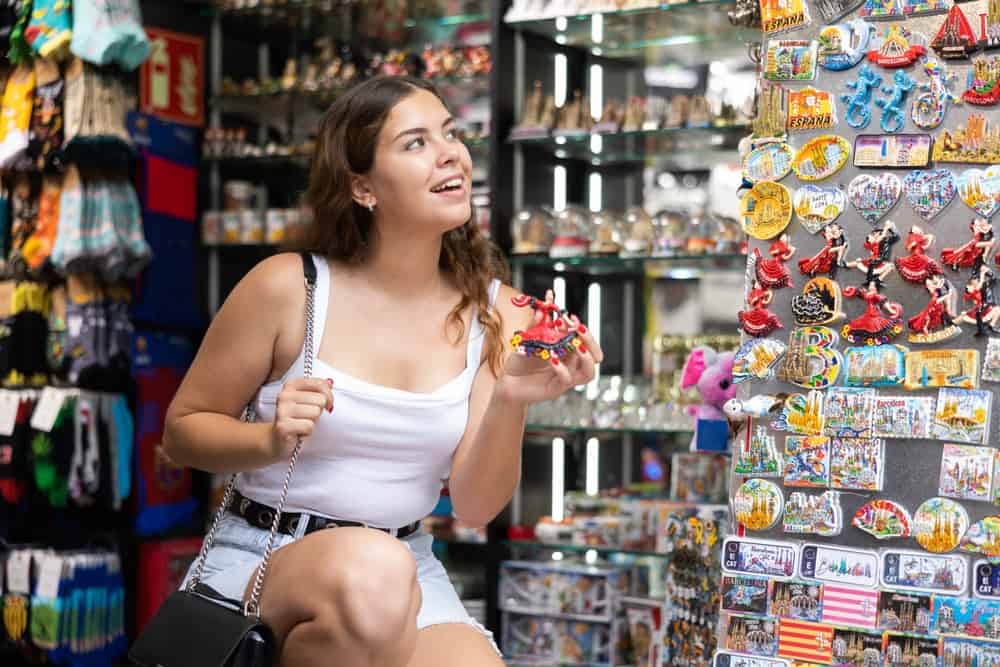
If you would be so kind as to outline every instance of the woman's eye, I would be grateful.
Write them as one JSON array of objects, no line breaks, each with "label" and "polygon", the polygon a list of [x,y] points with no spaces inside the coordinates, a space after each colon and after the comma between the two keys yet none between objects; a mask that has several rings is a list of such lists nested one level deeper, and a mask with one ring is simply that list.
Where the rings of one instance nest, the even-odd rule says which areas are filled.
[{"label": "woman's eye", "polygon": [[411,150],[417,147],[422,147],[425,142],[423,138],[416,138],[410,142],[405,146],[406,150]]},{"label": "woman's eye", "polygon": [[458,131],[453,128],[446,131],[446,137],[449,139],[457,139],[458,137]]}]

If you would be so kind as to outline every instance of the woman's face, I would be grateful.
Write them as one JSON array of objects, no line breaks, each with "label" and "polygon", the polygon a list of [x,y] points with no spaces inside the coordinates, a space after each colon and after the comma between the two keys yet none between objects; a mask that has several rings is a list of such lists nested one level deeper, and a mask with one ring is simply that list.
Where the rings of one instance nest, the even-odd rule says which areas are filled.
[{"label": "woman's face", "polygon": [[363,179],[376,203],[376,215],[381,223],[416,225],[442,233],[461,226],[471,218],[471,158],[467,148],[459,138],[454,120],[439,99],[428,91],[418,89],[395,105],[380,131],[373,168]]}]

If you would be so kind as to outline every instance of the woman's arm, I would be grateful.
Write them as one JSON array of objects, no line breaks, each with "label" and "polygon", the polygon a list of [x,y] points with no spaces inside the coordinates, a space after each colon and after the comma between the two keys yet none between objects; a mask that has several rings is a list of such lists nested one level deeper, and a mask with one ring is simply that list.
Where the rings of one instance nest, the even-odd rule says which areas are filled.
[{"label": "woman's arm", "polygon": [[[583,352],[570,352],[564,363],[556,364],[536,359],[515,358],[505,359],[505,369],[497,379],[485,363],[480,367],[471,393],[468,426],[454,457],[450,474],[449,489],[455,514],[463,522],[473,525],[484,525],[493,519],[510,501],[521,475],[521,455],[527,407],[532,402],[554,398],[575,385],[586,383],[594,377],[594,363],[602,358],[600,349],[591,334],[580,332],[585,344]],[[502,286],[495,305],[503,320],[505,349],[515,330],[528,328],[532,321],[532,310],[514,307],[509,300],[517,293],[511,287]]]},{"label": "woman's arm", "polygon": [[[274,423],[245,423],[239,420],[244,408],[271,374],[275,352],[283,339],[288,347],[294,339],[301,345],[305,328],[305,294],[302,261],[297,254],[281,254],[262,261],[239,282],[211,323],[198,352],[167,412],[163,440],[164,453],[176,464],[214,472],[237,472],[263,467],[279,461],[286,454],[286,439],[279,436]],[[296,388],[306,391],[316,385],[329,394],[329,389],[323,380],[301,380],[309,385]]]}]

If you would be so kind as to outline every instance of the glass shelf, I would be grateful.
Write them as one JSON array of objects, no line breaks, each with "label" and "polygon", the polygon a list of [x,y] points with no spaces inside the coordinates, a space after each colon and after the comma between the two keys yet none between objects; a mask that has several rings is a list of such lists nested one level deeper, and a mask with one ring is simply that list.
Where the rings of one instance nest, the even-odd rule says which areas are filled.
[{"label": "glass shelf", "polygon": [[528,423],[525,429],[527,433],[535,434],[554,433],[570,433],[624,435],[670,436],[679,435],[689,435],[693,432],[693,428],[671,428],[661,429],[627,428],[588,426],[567,426],[555,424],[548,424]]},{"label": "glass shelf", "polygon": [[512,144],[543,150],[557,158],[583,160],[597,166],[627,163],[643,163],[650,157],[672,153],[689,154],[696,152],[704,154],[717,153],[720,158],[730,157],[725,153],[735,154],[740,140],[751,129],[747,124],[694,128],[677,128],[608,133],[557,134],[542,136],[520,137],[512,136],[509,140]]},{"label": "glass shelf", "polygon": [[614,58],[638,57],[653,49],[668,49],[688,52],[700,50],[717,55],[720,48],[744,53],[746,42],[759,41],[759,30],[735,27],[728,21],[727,12],[735,4],[734,0],[708,0],[704,2],[663,3],[658,7],[592,14],[511,21],[507,24],[515,29],[545,37],[558,44],[588,49],[595,55]]},{"label": "glass shelf", "polygon": [[598,546],[588,546],[565,543],[548,543],[536,541],[516,540],[508,540],[504,543],[512,549],[523,549],[537,552],[542,551],[562,552],[585,553],[591,550],[604,555],[614,555],[618,554],[664,558],[670,558],[671,554],[666,554],[653,551],[629,550],[617,548]]},{"label": "glass shelf", "polygon": [[544,255],[513,255],[508,258],[509,263],[513,268],[524,267],[544,268],[556,272],[569,272],[593,275],[628,274],[648,274],[657,277],[675,279],[697,279],[705,269],[742,270],[746,261],[746,255],[741,253],[732,254],[710,254],[643,257],[622,257],[614,255],[591,255],[579,257],[555,259]]},{"label": "glass shelf", "polygon": [[202,160],[208,164],[216,163],[223,167],[244,168],[261,168],[266,167],[278,169],[292,168],[301,169],[310,169],[310,158],[306,156],[275,155],[267,156],[235,157],[209,157]]}]

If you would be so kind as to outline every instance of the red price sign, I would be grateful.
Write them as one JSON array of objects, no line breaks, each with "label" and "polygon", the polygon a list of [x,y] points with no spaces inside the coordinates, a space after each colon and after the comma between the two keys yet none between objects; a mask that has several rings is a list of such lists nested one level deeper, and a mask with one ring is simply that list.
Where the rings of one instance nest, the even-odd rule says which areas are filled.
[{"label": "red price sign", "polygon": [[205,121],[204,104],[205,73],[204,66],[204,39],[199,37],[147,26],[146,30],[152,46],[151,54],[143,64],[140,73],[140,106],[142,111],[166,120],[194,126],[203,126]]}]

